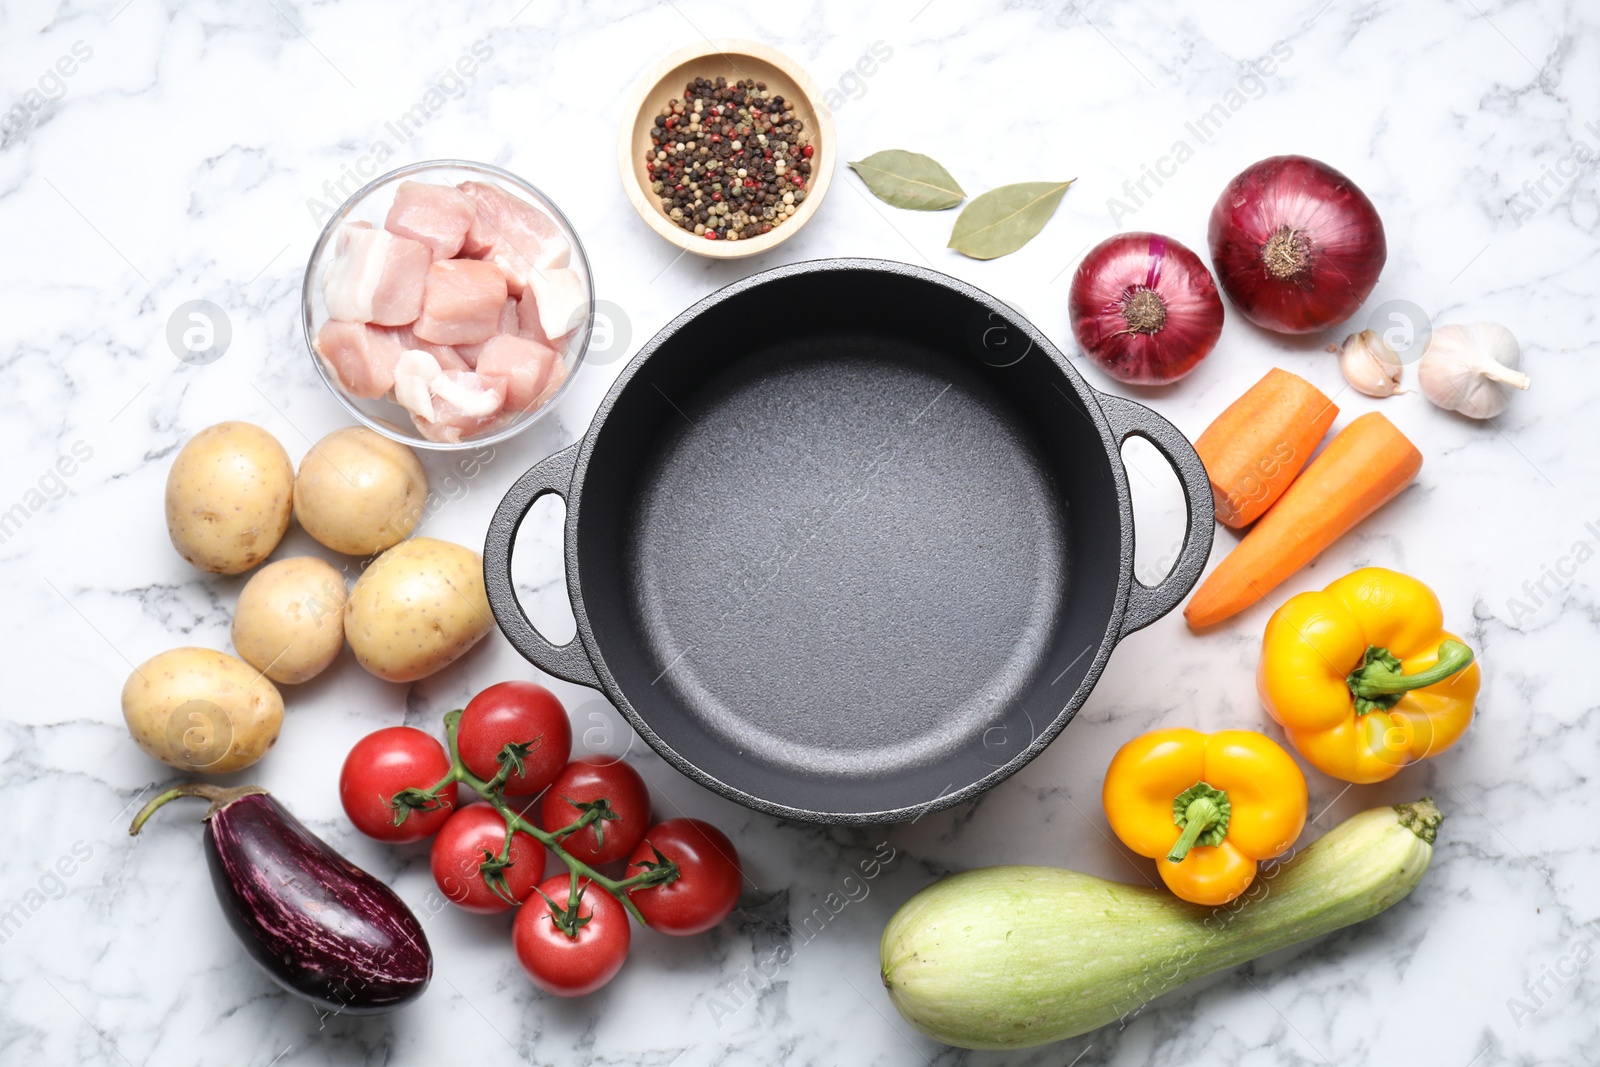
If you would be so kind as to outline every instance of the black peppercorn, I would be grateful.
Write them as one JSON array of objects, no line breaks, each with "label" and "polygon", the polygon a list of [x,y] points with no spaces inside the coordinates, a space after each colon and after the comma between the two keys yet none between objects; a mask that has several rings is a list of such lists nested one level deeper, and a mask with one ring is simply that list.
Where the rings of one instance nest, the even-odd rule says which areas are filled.
[{"label": "black peppercorn", "polygon": [[812,172],[808,160],[815,150],[801,134],[805,124],[794,117],[793,105],[780,94],[764,97],[765,83],[741,79],[731,84],[722,76],[713,79],[698,77],[686,83],[684,99],[671,101],[654,120],[651,131],[652,147],[645,158],[655,192],[674,223],[705,238],[737,240],[757,236],[781,224],[804,198],[803,179]]}]

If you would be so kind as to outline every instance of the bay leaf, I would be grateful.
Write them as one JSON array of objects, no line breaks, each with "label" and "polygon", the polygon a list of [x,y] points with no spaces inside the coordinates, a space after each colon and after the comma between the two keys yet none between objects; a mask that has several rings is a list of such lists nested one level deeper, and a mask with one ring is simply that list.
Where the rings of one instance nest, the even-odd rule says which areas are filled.
[{"label": "bay leaf", "polygon": [[981,194],[970,202],[956,219],[948,246],[972,258],[991,259],[1011,253],[1022,247],[1042,230],[1053,214],[1072,179],[1064,182],[1031,182],[1006,185]]},{"label": "bay leaf", "polygon": [[897,207],[915,210],[943,210],[958,205],[965,197],[964,191],[943,166],[926,155],[903,150],[885,150],[870,155],[865,160],[847,163],[862,179],[872,193],[885,202]]}]

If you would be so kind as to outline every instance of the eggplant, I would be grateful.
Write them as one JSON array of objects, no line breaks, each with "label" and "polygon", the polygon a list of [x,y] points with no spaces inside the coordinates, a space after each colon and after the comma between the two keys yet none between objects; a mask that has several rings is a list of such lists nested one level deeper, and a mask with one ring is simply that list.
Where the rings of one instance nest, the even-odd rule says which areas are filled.
[{"label": "eggplant", "polygon": [[213,886],[231,927],[250,955],[283,988],[328,1012],[355,1015],[381,1014],[401,1007],[421,996],[432,976],[432,954],[419,919],[387,885],[350,862],[310,831],[263,788],[250,786],[228,789],[201,783],[187,783],[172,787],[151,800],[136,817],[129,832],[136,835],[153,810],[180,796],[198,796],[212,801],[206,816],[205,848]]}]

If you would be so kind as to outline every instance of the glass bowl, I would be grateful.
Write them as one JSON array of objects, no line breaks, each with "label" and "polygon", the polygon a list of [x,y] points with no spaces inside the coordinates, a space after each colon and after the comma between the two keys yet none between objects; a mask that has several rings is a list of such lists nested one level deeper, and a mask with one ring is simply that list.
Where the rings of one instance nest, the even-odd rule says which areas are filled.
[{"label": "glass bowl", "polygon": [[[487,164],[457,160],[432,160],[407,165],[378,177],[350,196],[328,221],[309,258],[302,289],[302,319],[307,350],[324,383],[358,422],[389,438],[417,448],[447,451],[474,448],[508,439],[528,427],[554,407],[569,388],[587,352],[593,328],[595,303],[592,275],[581,241],[565,215],[539,189],[506,170]],[[319,330],[329,317],[324,300],[322,281],[341,225],[347,222],[366,222],[381,229],[400,183],[408,180],[453,186],[463,181],[476,180],[489,183],[546,214],[571,246],[570,267],[581,281],[587,312],[556,354],[566,371],[566,378],[549,396],[503,423],[457,441],[436,441],[423,436],[412,422],[408,412],[388,395],[374,399],[353,395],[318,352],[315,342]]]}]

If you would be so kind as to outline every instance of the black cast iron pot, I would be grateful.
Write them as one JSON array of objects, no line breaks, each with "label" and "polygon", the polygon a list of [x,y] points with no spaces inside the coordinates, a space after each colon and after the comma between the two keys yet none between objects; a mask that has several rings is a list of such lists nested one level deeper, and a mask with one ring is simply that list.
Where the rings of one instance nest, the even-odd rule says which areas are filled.
[{"label": "black cast iron pot", "polygon": [[[1201,461],[1181,433],[1146,407],[1090,388],[1043,335],[1004,304],[970,285],[925,269],[886,260],[836,259],[788,265],[738,281],[692,306],[649,341],[614,383],[583,440],[529,469],[501,502],[486,538],[485,573],[493,613],[510,642],[541,671],[602,690],[658,754],[698,783],[752,808],[786,818],[839,823],[895,822],[972,798],[1017,771],[1054,739],[1086,699],[1118,640],[1172,610],[1197,581],[1212,544],[1212,495]],[[509,567],[516,530],[534,501],[552,492],[566,499],[565,564],[578,638],[558,647],[534,630],[516,599]],[[1154,588],[1134,579],[1134,521],[1120,447],[1131,435],[1147,438],[1178,471],[1189,510],[1185,539],[1173,570]]]}]

